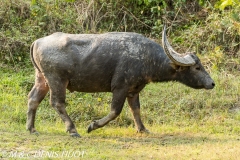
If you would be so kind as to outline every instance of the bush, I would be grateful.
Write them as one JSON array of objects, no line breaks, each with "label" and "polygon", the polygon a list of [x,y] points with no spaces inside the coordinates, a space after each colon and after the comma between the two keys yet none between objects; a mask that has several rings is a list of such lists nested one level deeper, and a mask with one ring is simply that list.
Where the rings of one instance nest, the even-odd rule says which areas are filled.
[{"label": "bush", "polygon": [[222,5],[226,0],[207,2],[209,1],[198,0],[194,1],[188,0],[179,0],[175,1],[171,0],[118,0],[119,1],[105,0],[96,1],[92,0],[67,0],[63,1],[57,0],[33,0],[30,2],[23,0],[14,0],[8,1],[0,0],[1,5],[0,16],[0,62],[9,64],[14,66],[19,64],[23,66],[30,65],[29,56],[29,48],[32,42],[37,39],[55,32],[82,33],[96,33],[112,31],[125,31],[138,32],[144,34],[149,37],[160,39],[163,24],[166,23],[172,31],[170,37],[174,46],[179,51],[185,51],[190,48],[195,50],[199,53],[206,53],[218,47],[227,55],[238,57],[239,43],[239,28],[240,24],[239,15],[239,5],[232,4]]}]

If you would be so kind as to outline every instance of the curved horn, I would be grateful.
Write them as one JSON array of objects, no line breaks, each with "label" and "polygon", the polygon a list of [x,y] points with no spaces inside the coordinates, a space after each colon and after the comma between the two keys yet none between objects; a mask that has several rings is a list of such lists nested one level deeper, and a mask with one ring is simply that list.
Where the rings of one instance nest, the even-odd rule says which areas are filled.
[{"label": "curved horn", "polygon": [[164,50],[167,55],[170,59],[172,61],[176,64],[182,66],[191,66],[195,64],[196,63],[194,59],[188,54],[186,55],[182,55],[178,53],[172,48],[167,39],[166,34],[166,26],[164,26],[164,29],[162,35],[162,41]]}]

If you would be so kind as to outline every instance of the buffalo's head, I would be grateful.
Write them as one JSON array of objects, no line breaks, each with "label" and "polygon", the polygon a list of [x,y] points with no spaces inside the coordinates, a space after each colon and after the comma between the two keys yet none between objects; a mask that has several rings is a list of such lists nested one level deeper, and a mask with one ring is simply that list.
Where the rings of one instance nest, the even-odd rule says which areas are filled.
[{"label": "buffalo's head", "polygon": [[166,28],[164,25],[164,29],[162,35],[162,40],[164,51],[171,61],[171,65],[175,71],[174,76],[176,80],[190,87],[197,89],[205,88],[206,89],[213,89],[215,85],[214,81],[206,71],[202,64],[201,63],[198,57],[193,53],[180,54],[173,49],[169,43],[166,36]]}]

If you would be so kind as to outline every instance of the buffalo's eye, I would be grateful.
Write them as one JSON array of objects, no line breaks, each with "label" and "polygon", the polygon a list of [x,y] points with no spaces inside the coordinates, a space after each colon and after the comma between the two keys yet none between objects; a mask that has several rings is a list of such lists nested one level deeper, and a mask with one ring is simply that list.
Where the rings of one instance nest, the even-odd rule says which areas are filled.
[{"label": "buffalo's eye", "polygon": [[200,70],[200,67],[196,67],[196,70]]}]

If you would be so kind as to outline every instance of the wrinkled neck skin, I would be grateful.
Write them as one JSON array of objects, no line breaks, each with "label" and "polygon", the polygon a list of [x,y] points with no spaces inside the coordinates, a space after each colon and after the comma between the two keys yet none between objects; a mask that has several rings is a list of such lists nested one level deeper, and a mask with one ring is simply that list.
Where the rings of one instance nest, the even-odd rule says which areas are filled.
[{"label": "wrinkled neck skin", "polygon": [[165,55],[160,57],[155,57],[154,60],[156,62],[152,63],[155,66],[151,67],[154,69],[152,77],[152,82],[161,82],[176,81],[180,81],[181,78],[178,75],[172,64],[171,60]]}]

